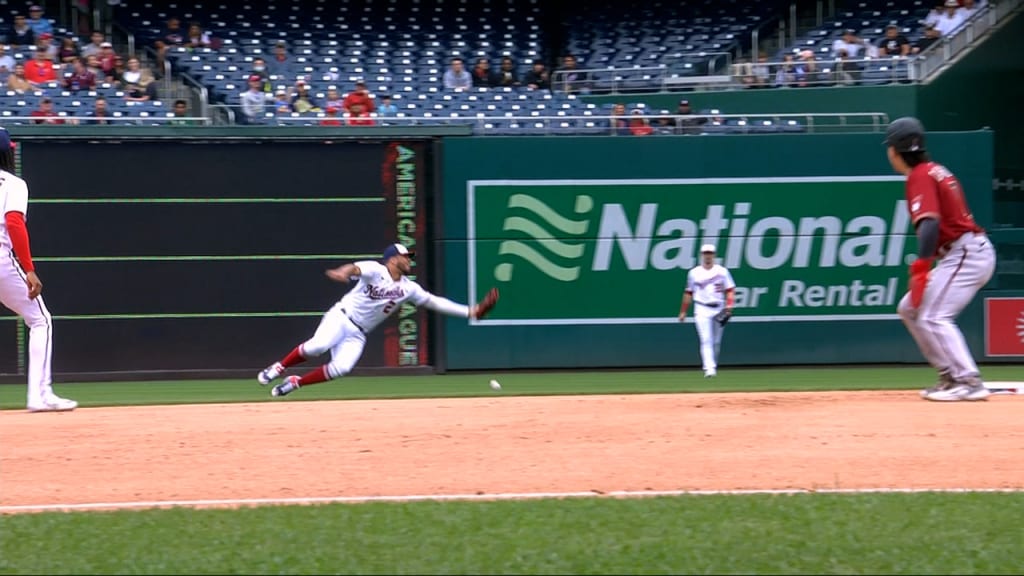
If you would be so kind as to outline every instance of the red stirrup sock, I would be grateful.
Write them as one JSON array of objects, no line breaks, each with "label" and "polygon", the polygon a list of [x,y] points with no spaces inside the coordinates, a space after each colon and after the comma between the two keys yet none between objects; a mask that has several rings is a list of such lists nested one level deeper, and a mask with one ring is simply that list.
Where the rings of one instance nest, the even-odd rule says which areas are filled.
[{"label": "red stirrup sock", "polygon": [[299,345],[288,354],[280,363],[285,368],[292,367],[305,361],[306,359],[302,353],[301,349],[301,345]]},{"label": "red stirrup sock", "polygon": [[303,387],[314,384],[325,382],[330,380],[328,372],[327,365],[323,365],[303,375],[297,382],[298,386]]}]

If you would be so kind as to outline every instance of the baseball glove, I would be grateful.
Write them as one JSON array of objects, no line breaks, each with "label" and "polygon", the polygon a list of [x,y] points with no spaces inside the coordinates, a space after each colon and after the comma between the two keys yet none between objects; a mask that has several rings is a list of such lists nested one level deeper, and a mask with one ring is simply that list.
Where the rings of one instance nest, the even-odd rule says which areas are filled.
[{"label": "baseball glove", "polygon": [[724,308],[714,316],[714,320],[723,326],[731,319],[732,314],[732,310],[728,308]]},{"label": "baseball glove", "polygon": [[478,319],[484,318],[496,304],[499,298],[499,293],[496,288],[492,288],[482,300],[477,304],[475,316]]}]

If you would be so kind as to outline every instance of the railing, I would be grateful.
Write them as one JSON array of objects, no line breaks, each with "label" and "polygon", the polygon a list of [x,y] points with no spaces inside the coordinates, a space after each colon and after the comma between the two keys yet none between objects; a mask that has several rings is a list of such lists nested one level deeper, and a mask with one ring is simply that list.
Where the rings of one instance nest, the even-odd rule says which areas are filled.
[{"label": "railing", "polygon": [[949,63],[962,52],[972,45],[989,30],[1024,5],[1024,0],[1000,0],[995,3],[989,2],[983,7],[969,20],[950,35],[939,40],[917,55],[911,66],[911,76],[915,81],[923,82]]},{"label": "railing", "polygon": [[[842,85],[857,85],[875,83],[911,83],[910,63],[915,57],[886,56],[876,58],[849,58],[807,59],[797,58],[792,61],[752,62],[734,64],[731,77],[732,84],[741,87],[773,88],[790,87],[804,87]],[[778,75],[781,69],[783,76]]]},{"label": "railing", "polygon": [[236,124],[236,115],[233,109],[233,106],[224,104],[212,104],[208,106],[211,110],[216,111],[223,112],[227,120],[227,124]]},{"label": "railing", "polygon": [[[174,125],[178,124],[195,125],[212,125],[211,118],[190,116],[184,117],[156,116],[116,116],[112,115],[101,119],[107,120],[108,124],[120,126],[131,125]],[[75,116],[63,114],[57,116],[42,118],[35,116],[3,116],[2,120],[6,124],[22,123],[40,126],[59,126],[92,125],[92,121],[98,119],[90,116]]]},{"label": "railing", "polygon": [[[693,70],[679,64],[670,65],[613,67],[577,69],[572,71],[558,70],[552,72],[550,78],[552,92],[603,93],[617,93],[633,89],[648,91],[655,87],[665,92],[670,86],[708,83],[727,75],[732,63],[733,55],[729,52],[693,52],[678,55],[681,60],[685,60],[697,66],[696,74],[688,74]],[[571,82],[571,86],[567,86],[566,76],[575,73],[585,74],[587,79]]]},{"label": "railing", "polygon": [[209,90],[194,78],[183,72],[179,76],[185,84],[190,86],[199,92],[200,103],[200,107],[202,115],[208,117],[210,114]]},{"label": "railing", "polygon": [[[801,132],[819,133],[838,132],[883,132],[890,121],[888,115],[880,112],[826,113],[720,114],[712,111],[708,114],[695,114],[683,116],[670,114],[580,115],[525,116],[508,114],[463,116],[370,116],[370,120],[377,126],[470,125],[480,134],[496,133],[509,129],[536,134],[562,134],[583,133],[616,135],[620,130],[612,127],[612,120],[624,120],[627,124],[621,131],[626,132],[631,121],[639,121],[661,134],[715,134]],[[344,115],[331,116],[321,113],[303,115],[269,113],[248,124],[260,126],[317,125],[348,125],[349,118]],[[239,106],[216,105],[231,109]]]}]

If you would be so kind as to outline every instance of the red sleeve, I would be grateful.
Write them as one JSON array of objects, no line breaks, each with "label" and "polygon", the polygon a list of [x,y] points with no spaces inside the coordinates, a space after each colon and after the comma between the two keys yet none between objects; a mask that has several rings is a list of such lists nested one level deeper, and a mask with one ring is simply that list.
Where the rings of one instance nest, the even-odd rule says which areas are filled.
[{"label": "red sleeve", "polygon": [[938,184],[926,171],[914,170],[908,178],[906,190],[907,201],[911,216],[911,221],[915,226],[922,218],[940,218],[940,211],[938,197]]},{"label": "red sleeve", "polygon": [[28,233],[25,223],[23,214],[20,212],[7,212],[5,215],[5,222],[8,233],[10,237],[14,253],[21,265],[22,269],[26,272],[34,271],[34,265],[32,261]]}]

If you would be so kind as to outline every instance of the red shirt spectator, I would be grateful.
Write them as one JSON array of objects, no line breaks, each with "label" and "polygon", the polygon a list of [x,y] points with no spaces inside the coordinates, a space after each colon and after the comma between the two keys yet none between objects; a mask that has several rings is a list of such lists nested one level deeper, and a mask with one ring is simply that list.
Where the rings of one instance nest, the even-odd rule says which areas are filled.
[{"label": "red shirt spectator", "polygon": [[30,116],[37,119],[32,121],[36,124],[65,124],[64,120],[58,117],[58,115],[53,111],[52,102],[48,97],[41,100],[39,108],[31,112]]},{"label": "red shirt spectator", "polygon": [[319,123],[322,126],[341,126],[342,124],[341,120],[336,117],[337,111],[338,113],[338,108],[334,107],[327,107],[325,111],[328,117],[321,120]]},{"label": "red shirt spectator", "polygon": [[34,84],[40,84],[57,80],[57,77],[53,62],[47,59],[45,48],[39,47],[36,52],[35,58],[25,64],[25,78],[30,82]]},{"label": "red shirt spectator", "polygon": [[343,101],[343,107],[346,112],[353,113],[353,105],[359,105],[363,111],[369,113],[374,111],[375,107],[374,101],[366,87],[365,82],[359,81],[355,84],[356,89],[348,94]]}]

